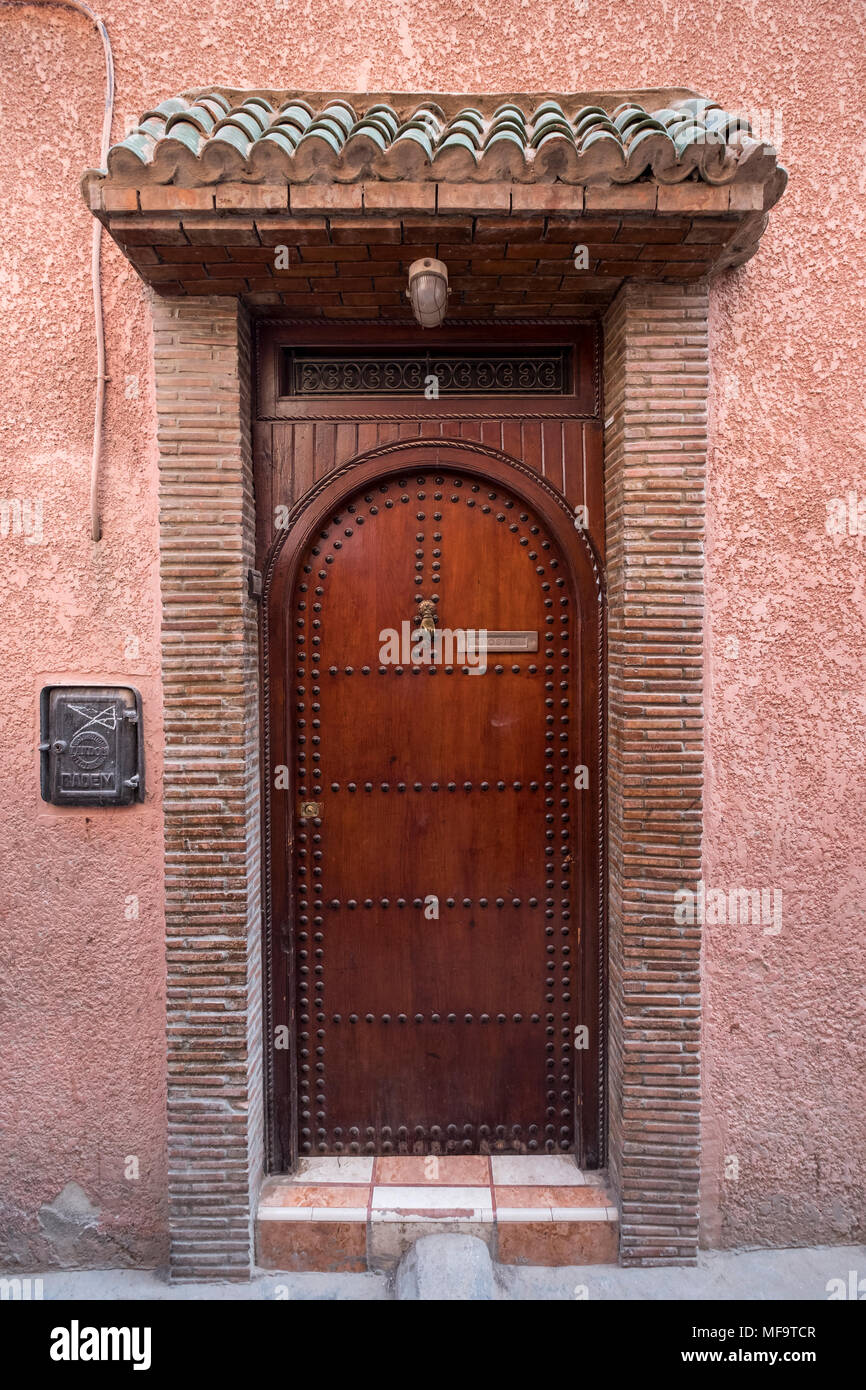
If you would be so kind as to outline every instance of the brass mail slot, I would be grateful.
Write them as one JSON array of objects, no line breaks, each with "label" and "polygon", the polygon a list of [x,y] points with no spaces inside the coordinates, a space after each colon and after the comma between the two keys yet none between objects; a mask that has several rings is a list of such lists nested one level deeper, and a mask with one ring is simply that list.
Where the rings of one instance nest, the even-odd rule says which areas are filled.
[{"label": "brass mail slot", "polygon": [[486,651],[491,652],[538,652],[538,631],[500,631],[486,630]]}]

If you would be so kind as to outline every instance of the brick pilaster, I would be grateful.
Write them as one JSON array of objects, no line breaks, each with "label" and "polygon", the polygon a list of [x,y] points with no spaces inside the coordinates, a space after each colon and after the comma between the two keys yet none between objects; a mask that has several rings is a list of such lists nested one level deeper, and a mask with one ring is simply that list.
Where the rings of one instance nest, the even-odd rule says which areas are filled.
[{"label": "brick pilaster", "polygon": [[160,480],[160,570],[163,608],[162,653],[165,729],[164,795],[167,962],[168,1125],[171,1264],[173,1278],[248,1278],[252,1263],[252,1227],[263,1162],[257,660],[257,613],[247,594],[247,569],[254,564],[254,519],[249,398],[250,357],[246,311],[235,299],[166,300],[153,298]]},{"label": "brick pilaster", "polygon": [[708,374],[707,285],[672,285],[630,282],[620,291],[605,319],[605,451],[609,621],[608,680],[610,1164],[621,1202],[621,1260],[627,1264],[694,1263],[697,1254],[700,1147],[700,927],[674,923],[674,891],[695,886],[701,872],[703,556]]}]

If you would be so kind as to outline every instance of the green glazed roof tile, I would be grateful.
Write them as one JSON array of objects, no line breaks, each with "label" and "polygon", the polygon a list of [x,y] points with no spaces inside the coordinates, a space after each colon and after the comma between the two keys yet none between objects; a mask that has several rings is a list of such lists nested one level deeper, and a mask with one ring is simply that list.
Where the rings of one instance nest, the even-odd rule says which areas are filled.
[{"label": "green glazed roof tile", "polygon": [[642,104],[638,97],[580,104],[570,98],[475,100],[480,104],[459,106],[452,98],[381,98],[356,107],[345,97],[316,98],[287,93],[242,92],[211,88],[166,100],[145,113],[138,127],[108,152],[108,173],[160,182],[183,179],[195,185],[201,165],[201,182],[212,182],[215,177],[256,179],[266,167],[269,176],[306,181],[319,170],[342,179],[369,178],[512,177],[525,180],[599,181],[607,174],[618,183],[649,175],[670,183],[693,175],[714,184],[735,178],[743,159],[775,157],[771,150],[752,138],[748,120],[705,98],[664,92],[670,99]]}]

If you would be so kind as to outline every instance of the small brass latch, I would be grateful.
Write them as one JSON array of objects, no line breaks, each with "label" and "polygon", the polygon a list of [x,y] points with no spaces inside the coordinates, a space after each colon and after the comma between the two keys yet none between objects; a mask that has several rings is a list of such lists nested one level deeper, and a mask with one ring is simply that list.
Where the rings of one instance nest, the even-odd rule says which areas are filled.
[{"label": "small brass latch", "polygon": [[299,807],[299,816],[301,820],[315,819],[320,818],[322,814],[322,803],[313,801],[302,801]]}]

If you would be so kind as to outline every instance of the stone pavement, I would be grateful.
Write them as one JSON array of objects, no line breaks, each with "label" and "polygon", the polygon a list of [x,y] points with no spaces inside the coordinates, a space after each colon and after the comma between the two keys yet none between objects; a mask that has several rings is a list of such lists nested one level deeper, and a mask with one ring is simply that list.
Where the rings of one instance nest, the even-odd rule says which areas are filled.
[{"label": "stone pavement", "polygon": [[[701,1252],[698,1267],[630,1269],[601,1265],[550,1268],[495,1265],[497,1299],[503,1300],[712,1300],[719,1299],[828,1301],[828,1280],[841,1280],[847,1290],[863,1280],[860,1298],[866,1297],[866,1245],[735,1252]],[[43,1295],[46,1300],[237,1300],[288,1299],[294,1301],[374,1301],[394,1298],[393,1280],[384,1274],[264,1273],[246,1284],[199,1283],[170,1286],[156,1271],[111,1270],[103,1271],[43,1271]],[[6,1277],[34,1277],[34,1271],[6,1271]]]}]

